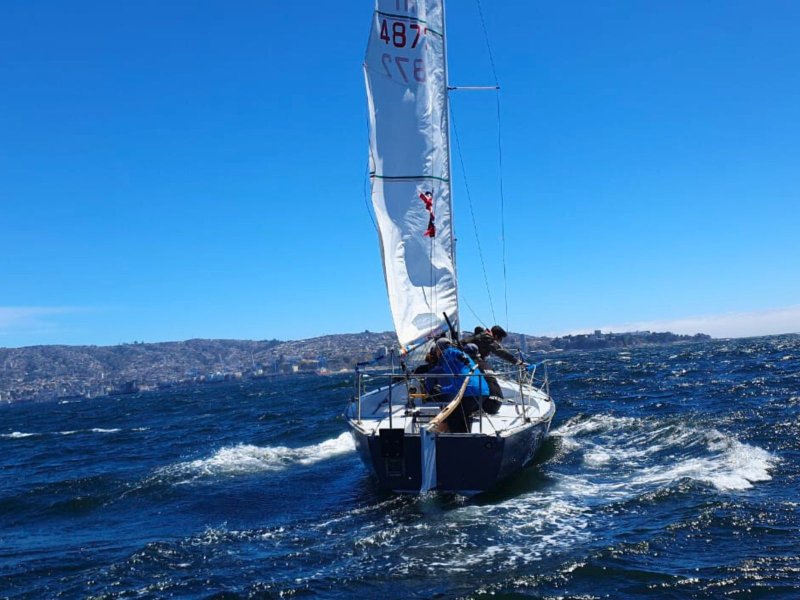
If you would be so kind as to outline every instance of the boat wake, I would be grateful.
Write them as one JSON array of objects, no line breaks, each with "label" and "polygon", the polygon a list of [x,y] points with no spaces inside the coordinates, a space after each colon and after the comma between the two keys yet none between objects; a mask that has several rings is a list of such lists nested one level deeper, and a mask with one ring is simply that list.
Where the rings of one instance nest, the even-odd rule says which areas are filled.
[{"label": "boat wake", "polygon": [[[327,531],[343,528],[359,532],[354,545],[364,554],[397,555],[396,568],[399,573],[431,572],[466,573],[479,569],[499,572],[563,556],[577,546],[589,545],[605,536],[604,514],[616,514],[618,506],[664,490],[681,489],[680,483],[695,482],[718,492],[747,489],[757,482],[768,480],[779,459],[768,452],[713,429],[669,424],[656,420],[599,415],[574,418],[552,432],[559,441],[561,454],[544,466],[545,481],[538,480],[534,489],[495,502],[449,501],[422,496],[395,507],[385,507],[386,519],[365,520],[356,515],[342,515],[342,522],[326,525]],[[423,524],[417,517],[418,513],[427,514]]]},{"label": "boat wake", "polygon": [[[575,417],[551,432],[559,447],[556,456],[544,464],[533,488],[498,500],[478,501],[436,493],[420,496],[391,496],[288,529],[278,528],[230,531],[223,527],[205,532],[202,542],[211,546],[259,543],[277,565],[298,556],[299,548],[317,548],[306,557],[309,571],[335,579],[344,570],[354,576],[371,577],[377,557],[392,564],[388,574],[399,577],[446,573],[456,576],[480,570],[502,574],[528,564],[561,560],[575,548],[607,543],[605,519],[617,514],[619,506],[668,490],[682,494],[684,482],[694,482],[719,492],[747,489],[757,482],[767,480],[778,459],[763,449],[742,442],[717,430],[641,418],[596,415]],[[337,437],[303,447],[239,445],[222,448],[208,457],[163,467],[157,474],[159,479],[177,485],[198,481],[281,471],[312,465],[353,452],[354,445],[348,432]],[[343,557],[322,569],[316,553]],[[312,582],[296,578],[291,580],[302,587]]]},{"label": "boat wake", "polygon": [[222,448],[209,457],[175,464],[159,469],[156,474],[161,478],[167,478],[178,484],[183,484],[206,478],[230,477],[285,470],[298,465],[307,466],[344,454],[352,452],[355,448],[350,434],[346,432],[335,438],[305,447],[293,448],[282,446],[274,446],[262,447],[245,444]]}]

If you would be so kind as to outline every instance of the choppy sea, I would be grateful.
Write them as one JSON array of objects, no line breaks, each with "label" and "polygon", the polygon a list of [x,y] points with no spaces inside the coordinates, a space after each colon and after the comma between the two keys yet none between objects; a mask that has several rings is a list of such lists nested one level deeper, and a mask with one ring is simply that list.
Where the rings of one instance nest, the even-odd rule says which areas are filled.
[{"label": "choppy sea", "polygon": [[0,598],[617,598],[800,598],[800,335],[658,347],[550,355],[549,372],[557,410],[550,436],[535,466],[491,493],[469,499],[452,495],[398,496],[380,492],[359,461],[341,415],[352,387],[348,376],[307,376],[210,385],[189,389],[78,401],[0,406]]}]

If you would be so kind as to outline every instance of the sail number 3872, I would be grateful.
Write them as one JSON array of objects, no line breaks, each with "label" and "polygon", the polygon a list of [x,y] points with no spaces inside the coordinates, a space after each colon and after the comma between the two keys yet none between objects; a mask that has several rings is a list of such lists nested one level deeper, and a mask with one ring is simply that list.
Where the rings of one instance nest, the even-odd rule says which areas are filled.
[{"label": "sail number 3872", "polygon": [[408,83],[412,78],[420,83],[424,83],[426,79],[425,74],[425,65],[423,59],[415,59],[413,62],[409,59],[404,57],[391,55],[385,52],[382,56],[382,63],[388,77],[391,79],[400,78],[404,83]]}]

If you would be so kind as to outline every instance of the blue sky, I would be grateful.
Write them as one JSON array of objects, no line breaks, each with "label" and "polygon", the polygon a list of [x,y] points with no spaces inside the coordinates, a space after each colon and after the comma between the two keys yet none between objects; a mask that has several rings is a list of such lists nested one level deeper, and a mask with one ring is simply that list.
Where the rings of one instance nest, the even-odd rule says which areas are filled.
[{"label": "blue sky", "polygon": [[[391,329],[375,229],[365,204],[366,114],[361,66],[373,5],[367,0],[356,2],[78,2],[5,2],[0,34],[0,346],[150,342],[191,338],[296,339],[331,333]],[[499,323],[530,335],[639,328],[736,336],[800,331],[800,4],[793,2],[497,2],[482,3],[500,86],[505,224],[500,219],[496,102],[491,92],[459,92],[451,99],[466,173],[454,148],[453,171],[463,325]],[[476,2],[464,1],[447,6],[451,85],[494,84]],[[491,289],[489,301],[469,207],[470,197]],[[505,284],[500,236],[506,239]]]}]

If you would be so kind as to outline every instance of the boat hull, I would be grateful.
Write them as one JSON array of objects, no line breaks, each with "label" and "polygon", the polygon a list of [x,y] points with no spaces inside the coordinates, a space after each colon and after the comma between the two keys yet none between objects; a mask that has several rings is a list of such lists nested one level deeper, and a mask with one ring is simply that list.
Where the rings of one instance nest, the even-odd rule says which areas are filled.
[{"label": "boat hull", "polygon": [[[499,483],[531,465],[548,432],[550,420],[526,424],[502,435],[476,434],[440,434],[436,436],[436,465],[437,477],[435,489],[439,491],[456,492],[470,495],[489,490]],[[361,458],[381,487],[396,492],[419,493],[422,481],[422,463],[420,435],[406,433],[402,430],[382,430],[378,433],[366,432],[351,421],[350,430]]]}]

